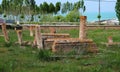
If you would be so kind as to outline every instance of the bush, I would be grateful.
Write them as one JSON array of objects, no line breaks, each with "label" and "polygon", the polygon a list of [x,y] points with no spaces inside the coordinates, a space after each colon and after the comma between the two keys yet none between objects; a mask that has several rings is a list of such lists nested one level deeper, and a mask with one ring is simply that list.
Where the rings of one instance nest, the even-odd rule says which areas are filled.
[{"label": "bush", "polygon": [[47,15],[42,15],[40,21],[43,22],[54,22],[55,21],[53,15],[51,14],[45,14]]},{"label": "bush", "polygon": [[57,15],[59,16],[54,16],[55,21],[58,22],[64,22],[65,21],[65,17],[61,15]]},{"label": "bush", "polygon": [[66,21],[71,22],[79,22],[79,18],[80,14],[78,10],[72,10],[74,11],[70,11],[66,16]]},{"label": "bush", "polygon": [[51,54],[52,54],[50,50],[40,50],[38,54],[38,58],[43,61],[49,61],[50,59]]},{"label": "bush", "polygon": [[6,47],[10,47],[12,44],[12,42],[8,42],[10,43],[4,43],[5,48]]}]

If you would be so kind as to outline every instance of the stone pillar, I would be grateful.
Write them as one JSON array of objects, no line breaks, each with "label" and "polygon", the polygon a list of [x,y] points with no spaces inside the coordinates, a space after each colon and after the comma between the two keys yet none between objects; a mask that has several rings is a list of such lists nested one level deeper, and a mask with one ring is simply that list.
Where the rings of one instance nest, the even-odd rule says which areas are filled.
[{"label": "stone pillar", "polygon": [[21,46],[22,44],[22,30],[16,30],[18,38],[18,42]]},{"label": "stone pillar", "polygon": [[55,53],[56,51],[55,47],[56,45],[56,41],[57,43],[56,39],[53,43],[52,48],[52,52]]},{"label": "stone pillar", "polygon": [[34,34],[33,30],[34,32],[34,26],[30,26],[29,28],[30,32],[30,36],[33,36]]},{"label": "stone pillar", "polygon": [[18,40],[18,42],[21,46],[22,44],[22,31],[23,27],[18,24],[15,26],[15,30],[17,34]]},{"label": "stone pillar", "polygon": [[8,34],[6,28],[6,24],[4,22],[2,25],[2,31],[4,35],[5,42],[9,42],[9,39]]},{"label": "stone pillar", "polygon": [[79,34],[79,38],[81,39],[85,39],[86,37],[86,30],[85,32],[86,26],[86,21],[87,17],[85,16],[80,16],[80,21]]},{"label": "stone pillar", "polygon": [[108,43],[110,44],[114,43],[113,42],[112,36],[109,36],[108,39]]},{"label": "stone pillar", "polygon": [[40,31],[40,27],[41,26],[37,25],[35,27],[35,41],[33,42],[36,42],[38,50],[39,49],[43,49],[42,38],[42,36]]}]

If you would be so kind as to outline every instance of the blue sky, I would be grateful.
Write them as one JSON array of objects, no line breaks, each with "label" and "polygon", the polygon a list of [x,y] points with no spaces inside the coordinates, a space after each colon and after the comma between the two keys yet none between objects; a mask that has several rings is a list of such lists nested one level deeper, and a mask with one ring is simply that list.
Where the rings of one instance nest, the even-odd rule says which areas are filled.
[{"label": "blue sky", "polygon": [[[101,12],[116,12],[114,10],[115,6],[115,2],[101,2]],[[91,1],[87,0],[89,1],[85,0],[86,10],[86,12],[98,12],[98,2],[93,1],[89,0]],[[80,0],[35,0],[38,5],[41,3],[45,2],[45,1],[49,3],[51,2],[54,3],[58,2],[58,1],[63,3],[68,1],[73,3],[78,1]],[[106,0],[109,1],[116,1],[114,0]],[[3,0],[0,0],[0,4],[1,2]]]}]

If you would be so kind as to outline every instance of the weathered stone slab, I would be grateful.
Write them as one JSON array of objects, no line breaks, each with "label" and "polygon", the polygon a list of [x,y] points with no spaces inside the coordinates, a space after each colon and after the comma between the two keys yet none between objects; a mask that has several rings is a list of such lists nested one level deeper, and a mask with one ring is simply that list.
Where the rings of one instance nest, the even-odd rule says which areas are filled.
[{"label": "weathered stone slab", "polygon": [[68,34],[64,34],[60,33],[62,34],[54,33],[56,34],[50,33],[42,33],[42,37],[45,38],[49,39],[47,38],[51,39],[56,38],[69,38],[71,36]]},{"label": "weathered stone slab", "polygon": [[98,50],[96,44],[95,45],[91,39],[82,40],[76,39],[78,40],[74,39],[68,39],[66,40],[62,39],[63,40],[59,39],[59,40],[55,40],[53,43],[52,47],[52,51],[58,54],[61,53],[59,54],[64,54],[68,53],[73,52],[76,54],[81,54],[87,52],[94,52],[94,53],[98,52]]},{"label": "weathered stone slab", "polygon": [[98,51],[97,47],[93,42],[91,39],[84,39],[84,40],[77,38],[57,38],[55,39],[49,39],[45,40],[45,48],[48,49],[52,49],[53,52],[58,53],[64,54],[67,53],[74,51],[77,53],[75,54],[79,54],[83,52],[97,52]]}]

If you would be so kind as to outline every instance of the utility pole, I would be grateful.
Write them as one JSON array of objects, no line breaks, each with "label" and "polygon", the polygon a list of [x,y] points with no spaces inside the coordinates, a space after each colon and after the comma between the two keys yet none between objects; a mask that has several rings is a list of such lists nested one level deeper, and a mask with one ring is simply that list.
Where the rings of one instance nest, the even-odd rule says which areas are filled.
[{"label": "utility pole", "polygon": [[99,13],[98,13],[99,25],[100,25],[101,14],[100,11],[100,0],[99,1]]}]

